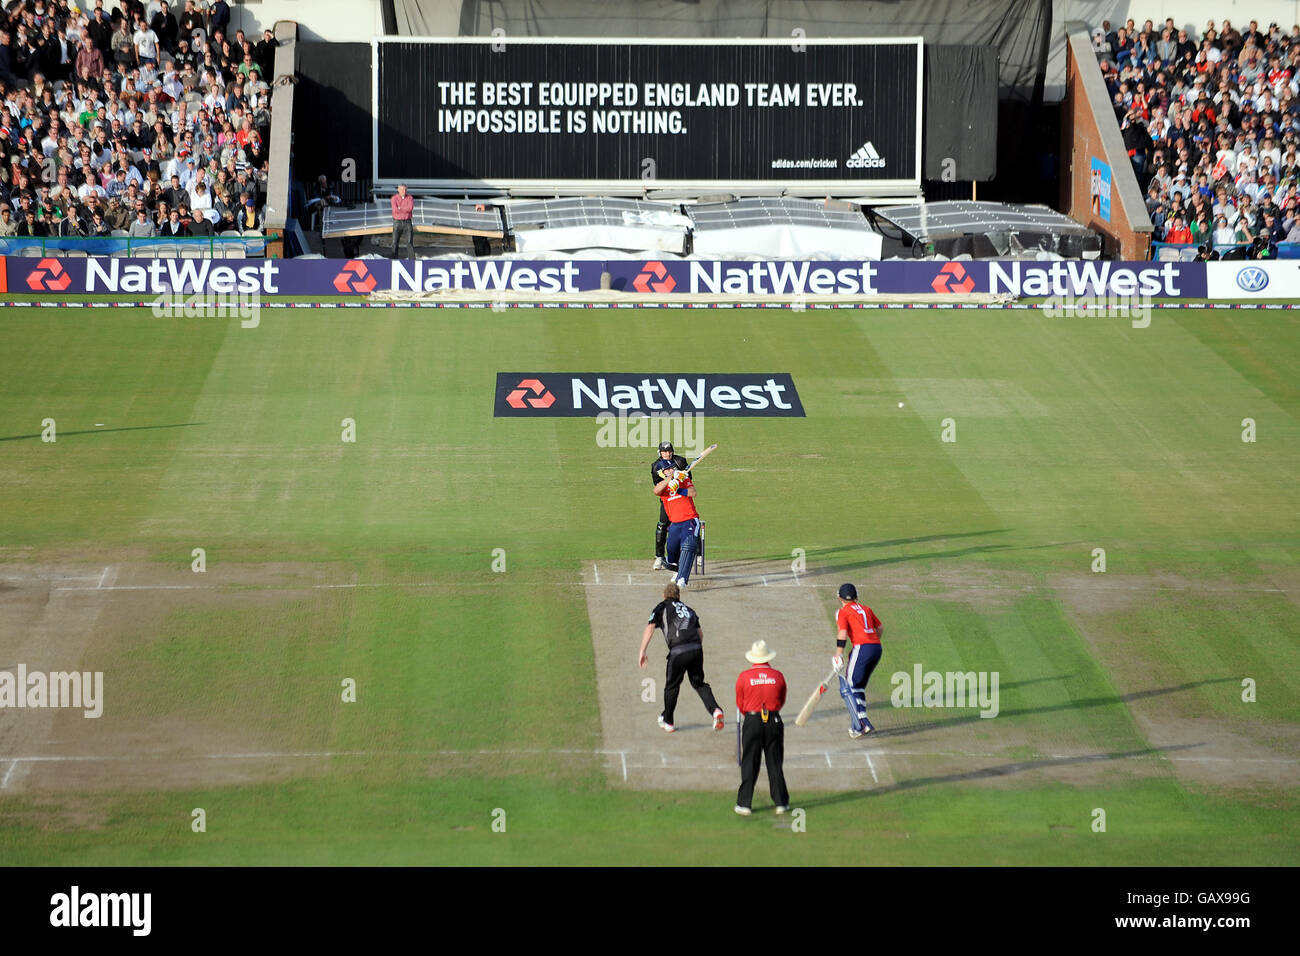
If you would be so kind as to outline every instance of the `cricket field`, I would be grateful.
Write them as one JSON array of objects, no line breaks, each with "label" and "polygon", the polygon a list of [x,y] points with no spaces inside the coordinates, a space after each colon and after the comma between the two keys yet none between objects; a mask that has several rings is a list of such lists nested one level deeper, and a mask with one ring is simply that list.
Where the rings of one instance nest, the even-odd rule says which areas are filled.
[{"label": "cricket field", "polygon": [[[1300,849],[1300,319],[1293,311],[1159,310],[1145,329],[1121,320],[1050,318],[1035,310],[547,309],[266,310],[256,329],[228,319],[158,318],[148,310],[9,308],[0,320],[0,863],[8,865],[452,864],[751,865],[1261,865],[1294,863]],[[729,717],[718,734],[686,686],[672,736],[656,729],[664,664],[659,636],[645,672],[635,666],[641,631],[667,577],[650,571],[657,508],[648,478],[655,450],[633,432],[611,443],[593,418],[493,417],[497,372],[789,373],[805,417],[703,419],[692,438],[720,446],[698,469],[699,509],[708,523],[707,571],[684,593],[705,624],[706,672]],[[732,687],[751,641],[768,640],[788,680],[787,773],[795,815],[776,817],[761,778],[751,819],[736,817]],[[847,580],[884,621],[884,657],[867,690],[876,734],[854,742],[833,689],[803,729],[792,718],[827,669],[834,645],[835,588]],[[24,673],[102,675],[99,715],[21,695]],[[930,674],[997,680],[995,702],[921,694]]]}]

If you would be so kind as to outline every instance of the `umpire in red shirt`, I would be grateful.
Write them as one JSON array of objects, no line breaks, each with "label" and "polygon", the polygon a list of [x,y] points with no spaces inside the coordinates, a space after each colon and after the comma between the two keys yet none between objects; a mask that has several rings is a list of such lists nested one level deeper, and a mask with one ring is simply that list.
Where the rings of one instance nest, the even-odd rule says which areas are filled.
[{"label": "umpire in red shirt", "polygon": [[784,742],[784,727],[779,713],[786,700],[786,685],[783,674],[768,664],[776,656],[761,639],[744,655],[753,666],[739,674],[735,687],[736,701],[739,714],[741,784],[737,796],[735,813],[746,816],[752,814],[752,800],[761,761],[766,759],[770,791],[777,814],[785,813],[789,806],[789,796],[783,772]]}]

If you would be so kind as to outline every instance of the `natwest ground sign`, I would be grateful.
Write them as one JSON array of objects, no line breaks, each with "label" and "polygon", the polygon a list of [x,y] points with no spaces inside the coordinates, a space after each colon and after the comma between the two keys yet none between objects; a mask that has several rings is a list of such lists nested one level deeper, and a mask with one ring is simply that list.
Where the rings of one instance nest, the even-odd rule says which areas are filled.
[{"label": "natwest ground sign", "polygon": [[803,417],[805,413],[790,373],[709,374],[683,373],[641,373],[499,372],[496,380],[495,417],[592,417],[603,413],[627,416],[699,414],[722,417]]},{"label": "natwest ground sign", "polygon": [[1166,297],[1203,297],[1206,293],[1204,266],[1183,263],[1076,261],[1032,262],[811,261],[773,260],[733,262],[678,260],[652,263],[608,261],[612,289],[640,290],[634,278],[655,267],[661,290],[697,294],[753,295],[839,295],[850,296],[983,293],[1033,297],[1068,295],[1110,295]]},{"label": "natwest ground sign", "polygon": [[0,257],[0,293],[37,295],[198,293],[280,295],[313,297],[362,296],[375,292],[573,295],[601,290],[607,274],[609,289],[634,295],[761,296],[837,296],[1006,294],[1023,297],[1106,295],[1163,298],[1202,298],[1210,294],[1206,277],[1213,273],[1216,294],[1252,297],[1299,296],[1300,268],[1275,262],[1251,271],[1249,264],[1208,263],[1070,261],[848,261],[770,260],[754,261],[643,259],[595,260],[457,259],[257,260],[161,259]]},{"label": "natwest ground sign", "polygon": [[[0,292],[19,293],[103,294],[122,293],[154,295],[175,292],[209,292],[223,294],[299,294],[281,286],[281,276],[287,266],[308,281],[309,272],[298,268],[306,263],[293,264],[294,260],[244,260],[238,265],[227,265],[225,260],[199,259],[128,259],[108,257],[56,258],[0,257]],[[331,287],[314,288],[315,294],[334,294]],[[331,276],[339,270],[334,264],[328,271]]]}]

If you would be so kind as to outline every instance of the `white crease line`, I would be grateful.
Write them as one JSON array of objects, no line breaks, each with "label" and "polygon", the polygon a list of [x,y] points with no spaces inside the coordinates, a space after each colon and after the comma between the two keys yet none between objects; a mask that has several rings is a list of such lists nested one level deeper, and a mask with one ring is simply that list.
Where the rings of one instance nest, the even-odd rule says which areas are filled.
[{"label": "white crease line", "polygon": [[[696,570],[695,575],[707,580],[711,585],[716,583],[723,587],[760,586],[766,586],[792,588],[799,587],[812,587],[816,585],[798,585],[791,583],[786,579],[785,583],[773,583],[768,581],[765,576],[757,576],[750,578],[741,578],[722,576],[716,576],[711,574],[701,575]],[[633,586],[640,587],[653,586],[658,579],[651,578],[644,582],[633,580],[629,573],[627,583],[612,581],[597,582],[589,581],[578,581],[582,586],[621,587]]]},{"label": "white crease line", "polygon": [[[1083,591],[1100,593],[1129,591],[1136,592],[1161,591],[1235,594],[1240,593],[1271,593],[1290,594],[1291,589],[1275,587],[1253,587],[1249,586],[1218,588],[1147,585],[1072,585],[1068,584],[1052,585],[987,585],[944,583],[944,589],[951,591],[1004,591],[1017,593],[1063,591]],[[710,574],[710,581],[748,583],[769,585],[765,574]],[[837,588],[841,585],[833,583],[804,583],[793,571],[787,581],[792,578],[794,583],[779,584],[775,586],[821,588]],[[921,586],[912,584],[891,584],[881,586],[893,590],[910,592],[919,590]]]},{"label": "white crease line", "polygon": [[600,578],[597,565],[593,564],[593,570],[596,584],[600,584]]},{"label": "white crease line", "polygon": [[103,587],[104,581],[108,574],[110,569],[106,566],[100,576],[97,585],[97,589],[102,589]]},{"label": "white crease line", "polygon": [[222,590],[234,593],[241,591],[270,592],[279,591],[293,591],[313,589],[374,589],[397,588],[424,589],[448,585],[442,582],[320,584],[314,585],[296,584],[256,586],[232,582],[225,584],[188,585],[133,585],[97,587],[53,587],[50,591],[69,592],[102,590],[107,591],[207,590]]},{"label": "white crease line", "polygon": [[[364,589],[385,588],[428,588],[440,586],[438,582],[423,582],[421,583],[361,583],[311,585],[310,589],[347,589],[360,588]],[[290,585],[286,586],[269,586],[258,589],[260,590],[293,590],[304,589],[309,586],[301,585]]]},{"label": "white crease line", "polygon": [[1206,756],[1194,757],[1190,756],[1186,757],[1172,756],[1167,758],[1174,761],[1195,762],[1202,762],[1217,761],[1237,763],[1300,763],[1300,761],[1283,758],[1250,758]]},{"label": "white crease line", "polygon": [[[1026,593],[1060,591],[1089,591],[1100,594],[1129,591],[1134,592],[1186,592],[1232,594],[1254,593],[1291,594],[1290,590],[1282,588],[1200,588],[1146,587],[1142,586],[1093,588],[1066,586],[993,586],[944,584],[945,589],[952,592],[971,591],[1001,591],[1017,593]],[[838,584],[795,583],[770,584],[762,574],[758,578],[709,574],[710,583],[719,582],[725,586],[737,581],[736,586],[768,586],[794,588],[839,588]],[[919,588],[913,585],[893,584],[881,586],[890,590],[906,592],[918,592]],[[942,597],[944,592],[920,592],[926,596]],[[605,582],[599,586],[630,586],[617,582]],[[579,582],[585,586],[597,586],[592,582]]]},{"label": "white crease line", "polygon": [[823,757],[824,755],[828,768],[834,769],[829,752],[823,752]]},{"label": "white crease line", "polygon": [[[732,587],[761,586],[762,582],[754,580],[739,584],[733,584],[722,578],[718,578],[707,574],[705,578],[711,587],[727,588]],[[655,582],[651,580],[643,583],[603,582],[599,585],[590,581],[583,581],[577,582],[585,587],[626,587],[630,586],[641,587],[652,586]],[[773,584],[772,587],[779,587],[793,589],[797,587],[815,587],[815,585],[805,585],[797,586],[791,583],[784,584]],[[839,587],[836,585],[826,585],[826,587]]]},{"label": "white crease line", "polygon": [[[231,582],[224,584],[180,585],[151,585],[59,586],[50,588],[50,592],[123,591],[203,590],[236,592],[241,591],[262,592],[343,589],[425,589],[452,586],[452,582],[379,583],[252,585],[236,582]],[[638,584],[629,573],[627,583],[606,581],[579,581],[583,587],[645,587],[655,584],[653,580]],[[708,576],[708,582],[725,581],[729,579]],[[489,582],[468,582],[473,585],[492,587]],[[795,587],[791,584],[785,584],[778,587]],[[758,585],[759,581],[750,581],[751,584]]]},{"label": "white crease line", "polygon": [[[396,757],[503,756],[554,755],[609,756],[657,758],[661,766],[667,767],[666,752],[602,749],[556,748],[485,749],[419,751],[320,751],[246,752],[197,754],[156,753],[148,754],[70,755],[0,755],[0,760],[16,763],[103,762],[143,760],[224,760],[359,757],[390,758]],[[1004,754],[952,751],[926,751],[884,749],[872,751],[877,756],[953,757],[1006,760],[1016,763],[1031,763],[1041,760],[1114,760],[1107,754],[1049,754],[1027,760],[1014,760]],[[1199,756],[1168,756],[1171,761],[1249,763],[1300,764],[1300,758],[1254,758]],[[828,760],[830,751],[786,751],[786,760]],[[1149,754],[1133,754],[1133,758],[1165,756],[1157,751]],[[856,747],[834,753],[851,753]]]},{"label": "white crease line", "polygon": [[620,756],[622,765],[622,773],[623,781],[627,783],[628,772],[626,754],[625,752],[620,752]]},{"label": "white crease line", "polygon": [[[133,585],[135,586],[81,587],[53,587],[51,591],[67,592],[100,590],[109,591],[141,591],[164,590],[215,590],[220,589],[221,585],[202,585],[180,586],[152,585]],[[261,588],[256,590],[265,590]]]},{"label": "white crease line", "polygon": [[[403,588],[419,589],[450,586],[452,582],[384,582],[372,583],[253,585],[239,583],[192,585],[104,585],[105,575],[98,577],[68,577],[61,580],[97,580],[96,585],[77,586],[67,585],[49,587],[50,591],[64,592],[91,591],[217,590],[287,591],[313,589],[370,589]],[[1086,591],[1101,594],[1109,592],[1187,592],[1231,594],[1250,593],[1291,594],[1293,590],[1276,587],[1248,587],[1218,588],[1127,585],[1083,586],[1067,585],[1036,585],[1014,586],[990,585],[965,585],[948,583],[943,586],[948,591],[1001,591],[1017,593],[1064,591]],[[816,588],[839,588],[835,583],[804,583],[794,574],[794,583],[770,583],[764,575],[725,575],[709,574],[710,583],[791,587]],[[46,587],[52,582],[42,579],[22,579],[4,578],[2,582],[19,587]],[[607,581],[579,582],[584,586],[639,586],[628,572],[628,584]],[[907,584],[892,584],[882,586],[891,590],[907,592],[919,591],[918,586]]]},{"label": "white crease line", "polygon": [[55,580],[67,582],[100,580],[95,575],[59,575],[55,578],[33,577],[20,577],[9,575],[0,576],[0,583],[17,588],[30,587],[34,588],[48,586]]},{"label": "white crease line", "polygon": [[869,752],[864,751],[864,756],[865,756],[874,782],[878,784],[878,776]]},{"label": "white crease line", "polygon": [[18,763],[18,758],[10,759],[9,765],[2,779],[0,779],[0,789],[6,789],[11,776]]}]

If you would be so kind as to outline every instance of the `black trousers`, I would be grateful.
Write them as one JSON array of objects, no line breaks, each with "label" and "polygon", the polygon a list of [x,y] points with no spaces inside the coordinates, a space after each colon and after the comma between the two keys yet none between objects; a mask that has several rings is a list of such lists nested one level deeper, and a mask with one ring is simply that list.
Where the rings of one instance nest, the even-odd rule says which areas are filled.
[{"label": "black trousers", "polygon": [[394,220],[392,235],[393,247],[392,257],[396,259],[403,238],[411,251],[411,255],[415,255],[411,220]]},{"label": "black trousers", "polygon": [[661,499],[660,514],[655,533],[655,555],[660,558],[664,558],[666,553],[665,549],[670,523]]},{"label": "black trousers", "polygon": [[689,677],[691,685],[699,695],[711,717],[719,708],[710,686],[704,679],[703,656],[702,646],[698,646],[694,649],[668,655],[666,681],[663,697],[664,705],[663,718],[666,723],[672,724],[674,712],[683,678]]},{"label": "black trousers", "polygon": [[776,806],[789,806],[789,795],[783,772],[784,746],[784,728],[779,713],[769,712],[766,724],[760,714],[746,714],[741,725],[741,738],[742,752],[740,760],[741,782],[736,802],[739,807],[752,808],[752,801],[762,759],[766,761],[771,798]]}]

